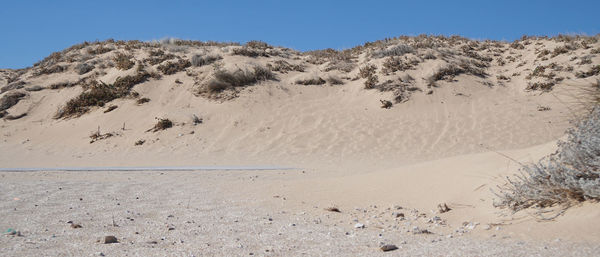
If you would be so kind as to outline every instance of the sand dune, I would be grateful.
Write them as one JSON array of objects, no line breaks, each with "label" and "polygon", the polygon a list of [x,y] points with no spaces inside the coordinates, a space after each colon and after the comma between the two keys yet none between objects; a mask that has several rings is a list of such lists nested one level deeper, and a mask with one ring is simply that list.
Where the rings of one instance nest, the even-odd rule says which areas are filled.
[{"label": "sand dune", "polygon": [[[134,252],[143,255],[322,255],[376,255],[381,242],[399,245],[396,255],[488,256],[497,255],[591,256],[597,252],[600,229],[598,203],[586,203],[572,208],[551,222],[540,222],[526,211],[514,214],[493,207],[495,195],[490,191],[505,182],[505,177],[517,173],[521,166],[503,155],[522,162],[532,162],[556,150],[556,142],[583,112],[584,88],[598,79],[598,36],[590,37],[526,38],[512,43],[437,37],[417,37],[380,41],[345,51],[322,51],[302,53],[289,49],[254,43],[245,46],[183,42],[177,44],[110,41],[78,45],[51,56],[29,69],[0,71],[0,98],[23,91],[17,103],[8,107],[0,124],[0,168],[152,166],[270,166],[298,168],[293,170],[263,171],[133,171],[79,172],[57,171],[1,173],[1,229],[16,228],[25,236],[0,238],[0,249],[11,256],[104,254],[121,255]],[[94,103],[67,117],[56,118],[67,110],[68,102],[104,83],[114,87],[122,78],[152,73],[128,93],[101,104]],[[268,67],[277,79],[221,90],[212,89],[220,71],[253,70],[255,66]],[[373,89],[366,88],[361,68],[376,64],[377,83]],[[112,233],[122,242],[117,246],[97,243],[95,239]],[[155,132],[150,131],[159,118],[171,120],[173,127]],[[133,64],[124,71],[115,57],[118,52],[127,54]],[[188,60],[194,63],[172,73],[165,68]],[[436,205],[445,203],[453,210],[440,214]],[[209,57],[220,56],[209,65],[196,65]],[[95,66],[81,75],[81,62]],[[67,221],[81,223],[83,229],[71,229]],[[325,207],[338,207],[342,213],[324,211]],[[416,226],[434,234],[413,233]],[[382,101],[389,100],[393,107],[381,109]],[[393,216],[402,211],[406,219]],[[358,223],[366,225],[364,229],[353,227]],[[119,227],[110,225],[114,216]],[[301,85],[313,79],[315,85]],[[106,112],[112,104],[118,108]]]}]

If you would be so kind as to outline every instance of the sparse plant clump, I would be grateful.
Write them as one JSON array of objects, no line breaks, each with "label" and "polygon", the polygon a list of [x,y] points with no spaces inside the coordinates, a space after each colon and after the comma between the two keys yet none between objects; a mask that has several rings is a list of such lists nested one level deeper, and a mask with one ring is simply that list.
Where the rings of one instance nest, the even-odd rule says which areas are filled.
[{"label": "sparse plant clump", "polygon": [[30,92],[33,92],[40,91],[44,89],[44,87],[38,85],[34,85],[34,86],[27,87],[23,90]]},{"label": "sparse plant clump", "polygon": [[309,56],[307,62],[317,65],[323,64],[327,62],[330,62],[329,66],[325,69],[328,71],[335,69],[340,70],[347,72],[351,71],[355,67],[352,60],[354,57],[352,50],[346,50],[340,51],[333,49],[329,48],[322,50],[317,50],[305,52],[304,55]]},{"label": "sparse plant clump", "polygon": [[511,43],[510,47],[514,49],[518,49],[521,50],[525,48],[525,46],[517,41],[513,41],[515,42]]},{"label": "sparse plant clump", "polygon": [[326,83],[326,81],[320,77],[316,76],[311,78],[305,79],[300,79],[295,81],[296,84],[305,85],[322,85]]},{"label": "sparse plant clump", "polygon": [[8,109],[15,105],[23,98],[28,95],[25,92],[15,91],[7,93],[0,98],[0,111],[3,111]]},{"label": "sparse plant clump", "polygon": [[379,58],[391,56],[402,56],[405,54],[414,52],[414,49],[410,46],[401,44],[392,47],[388,49],[381,50],[376,52],[371,55],[375,58]]},{"label": "sparse plant clump", "polygon": [[1,88],[0,89],[0,94],[12,90],[24,88],[23,87],[27,83],[21,80],[17,80],[19,81],[14,81],[7,84],[9,85],[4,86]]},{"label": "sparse plant clump", "polygon": [[577,64],[581,65],[590,64],[592,63],[592,57],[591,55],[587,55],[580,58],[581,59],[579,63]]},{"label": "sparse plant clump", "polygon": [[200,67],[205,65],[209,65],[217,61],[222,59],[222,57],[218,55],[209,55],[205,56],[199,55],[194,55],[191,59],[191,64],[196,67]]},{"label": "sparse plant clump", "polygon": [[172,54],[165,54],[165,52],[159,49],[155,51],[153,50],[152,49],[149,53],[150,57],[146,59],[144,59],[144,62],[148,62],[151,65],[156,65],[168,60],[174,59],[176,56]]},{"label": "sparse plant clump", "polygon": [[51,89],[58,89],[72,87],[76,85],[77,85],[77,83],[66,81],[64,82],[60,82],[52,84],[48,87]]},{"label": "sparse plant clump", "polygon": [[526,90],[531,91],[538,90],[547,91],[551,91],[553,87],[554,87],[556,83],[552,81],[548,81],[550,82],[540,82],[528,83],[528,85],[526,88]]},{"label": "sparse plant clump", "polygon": [[95,68],[95,66],[87,63],[81,63],[77,65],[76,64],[75,69],[79,75],[82,75],[87,73],[91,71]]},{"label": "sparse plant clump", "polygon": [[344,81],[336,76],[332,75],[329,75],[325,80],[331,85],[340,85],[344,84]]},{"label": "sparse plant clump", "polygon": [[269,56],[265,50],[266,49],[258,49],[245,46],[244,47],[238,48],[233,49],[233,53],[234,55],[238,55],[250,57],[254,58],[259,57],[269,57]]},{"label": "sparse plant clump", "polygon": [[118,53],[114,56],[113,60],[115,63],[117,68],[123,70],[128,70],[134,66],[135,64],[136,63],[130,59],[133,58],[133,57],[123,53]]},{"label": "sparse plant clump", "polygon": [[150,101],[150,99],[145,97],[143,98],[141,98],[136,101],[138,105],[141,105]]},{"label": "sparse plant clump", "polygon": [[597,65],[592,67],[591,66],[590,70],[589,70],[585,72],[578,72],[576,73],[576,77],[581,78],[585,78],[593,76],[600,75],[600,65]]},{"label": "sparse plant clump", "polygon": [[291,64],[284,60],[278,60],[271,64],[267,64],[267,67],[274,71],[282,73],[286,73],[292,71],[304,72],[304,66],[302,65],[297,65]]},{"label": "sparse plant clump", "polygon": [[231,89],[251,85],[261,81],[272,80],[276,80],[275,76],[269,69],[259,66],[254,66],[252,70],[245,70],[239,69],[233,72],[231,72],[224,70],[217,70],[214,75],[214,78],[207,83],[206,89],[211,93],[217,93],[227,89]]},{"label": "sparse plant clump", "polygon": [[380,100],[381,104],[381,108],[388,109],[390,109],[393,105],[393,103],[391,101],[387,100]]},{"label": "sparse plant clump", "polygon": [[177,62],[168,62],[164,64],[158,66],[157,69],[161,71],[164,75],[171,75],[184,70],[192,65],[190,61],[181,59]]},{"label": "sparse plant clump", "polygon": [[45,66],[40,68],[33,74],[34,76],[47,75],[55,73],[58,73],[66,71],[68,69],[64,66],[58,65],[54,65],[47,67]]},{"label": "sparse plant clump", "polygon": [[383,62],[383,66],[382,71],[385,74],[393,73],[397,71],[403,71],[407,70],[412,69],[414,68],[413,64],[415,63],[402,61],[400,57],[389,57]]},{"label": "sparse plant clump", "polygon": [[561,54],[568,53],[569,51],[569,49],[568,48],[564,46],[559,46],[561,47],[557,47],[553,50],[552,55],[552,57],[555,57]]},{"label": "sparse plant clump", "polygon": [[131,76],[120,77],[111,85],[95,81],[90,82],[90,84],[85,86],[88,89],[75,98],[68,101],[64,107],[56,114],[55,118],[60,119],[58,118],[77,116],[84,114],[93,106],[104,106],[104,104],[121,97],[127,96],[130,92],[131,88],[137,84],[141,83],[147,80],[151,76],[147,73],[143,73]]},{"label": "sparse plant clump", "polygon": [[93,55],[97,55],[106,53],[112,51],[113,49],[105,47],[102,44],[97,47],[91,47],[87,49],[87,53]]},{"label": "sparse plant clump", "polygon": [[89,136],[91,140],[90,143],[91,144],[97,141],[109,138],[113,136],[114,136],[114,134],[109,132],[103,134],[100,132],[100,128],[98,126],[98,130],[93,132],[91,132],[93,133]]},{"label": "sparse plant clump", "polygon": [[[6,120],[16,120],[24,117],[27,116],[27,112],[25,112],[20,114],[14,115],[7,115],[3,117]],[[7,112],[6,114],[8,114]]]},{"label": "sparse plant clump", "polygon": [[375,76],[377,67],[375,65],[371,64],[367,64],[367,65],[359,69],[359,74],[361,78],[366,78],[366,80],[364,84],[366,89],[371,89],[375,87],[378,82],[378,77],[376,74]]},{"label": "sparse plant clump", "polygon": [[461,63],[455,64],[449,64],[438,69],[429,79],[430,85],[440,80],[444,79],[449,81],[453,80],[455,76],[465,73],[481,77],[485,77],[487,75],[484,70],[476,67],[472,67],[472,62],[464,61],[459,62]]},{"label": "sparse plant clump", "polygon": [[118,108],[118,106],[116,105],[110,105],[105,111],[104,109],[104,113],[107,113],[112,111]]},{"label": "sparse plant clump", "polygon": [[267,49],[274,48],[267,43],[262,41],[255,40],[251,40],[253,41],[248,41],[245,45],[246,47],[258,49]]},{"label": "sparse plant clump", "polygon": [[515,212],[531,207],[542,208],[552,207],[556,205],[563,205],[565,209],[574,203],[590,200],[595,201],[600,200],[600,153],[600,115],[600,106],[597,104],[589,116],[577,124],[575,128],[567,131],[567,139],[558,143],[559,147],[558,151],[534,164],[523,165],[522,174],[512,178],[508,178],[508,182],[505,186],[499,187],[498,201],[494,203],[496,207],[507,208]]},{"label": "sparse plant clump", "polygon": [[428,51],[421,57],[426,60],[430,59],[428,60],[433,60],[437,59],[436,55],[431,51]]},{"label": "sparse plant clump", "polygon": [[541,58],[551,53],[549,50],[545,49],[544,49],[538,54],[537,58]]},{"label": "sparse plant clump", "polygon": [[156,118],[158,121],[152,128],[146,131],[147,132],[155,132],[168,129],[169,128],[173,127],[173,122],[170,120],[166,118]]}]

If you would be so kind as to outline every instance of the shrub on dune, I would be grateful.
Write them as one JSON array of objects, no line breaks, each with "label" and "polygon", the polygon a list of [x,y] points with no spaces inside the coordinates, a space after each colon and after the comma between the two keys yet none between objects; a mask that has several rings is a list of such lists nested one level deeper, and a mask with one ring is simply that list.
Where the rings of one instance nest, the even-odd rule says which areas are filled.
[{"label": "shrub on dune", "polygon": [[223,70],[219,70],[215,72],[214,77],[207,85],[208,90],[211,92],[219,92],[227,89],[246,86],[254,84],[260,81],[272,80],[276,80],[275,76],[269,69],[259,66],[255,66],[250,70],[244,69],[246,70],[239,69],[235,71],[231,72]]},{"label": "shrub on dune", "polygon": [[87,86],[89,89],[85,91],[75,98],[69,100],[63,108],[56,114],[55,118],[59,118],[77,116],[84,114],[93,106],[101,106],[115,99],[129,95],[133,86],[146,81],[151,75],[147,73],[142,73],[132,76],[119,77],[113,84],[106,84],[101,82],[93,81]]},{"label": "shrub on dune", "polygon": [[522,173],[512,178],[507,178],[508,182],[505,186],[499,187],[500,191],[496,193],[500,199],[494,203],[496,207],[507,208],[516,212],[530,207],[543,208],[558,206],[563,206],[563,211],[573,204],[587,200],[600,201],[600,96],[600,87],[596,84],[594,91],[587,92],[593,94],[594,107],[588,117],[579,122],[575,127],[567,131],[567,139],[558,143],[558,151],[533,164],[522,164]]}]

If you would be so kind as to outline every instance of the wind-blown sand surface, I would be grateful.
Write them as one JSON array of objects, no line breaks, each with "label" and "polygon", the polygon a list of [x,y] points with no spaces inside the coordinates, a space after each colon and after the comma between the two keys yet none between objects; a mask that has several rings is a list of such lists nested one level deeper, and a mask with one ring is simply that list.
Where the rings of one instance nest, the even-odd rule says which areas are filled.
[{"label": "wind-blown sand surface", "polygon": [[[505,178],[518,172],[520,162],[533,162],[556,150],[556,143],[581,111],[580,89],[598,77],[577,78],[576,74],[600,63],[596,54],[589,58],[591,63],[576,64],[600,46],[597,42],[542,61],[541,49],[553,49],[567,43],[551,39],[525,39],[523,49],[504,43],[474,52],[493,59],[485,69],[487,76],[463,74],[428,85],[426,80],[441,65],[459,58],[462,45],[485,44],[468,41],[440,48],[419,49],[402,56],[421,60],[415,68],[387,75],[378,73],[381,82],[411,74],[416,91],[390,109],[380,109],[380,99],[393,99],[393,93],[364,89],[364,79],[358,77],[359,68],[370,62],[381,66],[382,58],[371,57],[373,49],[361,50],[352,61],[357,66],[348,72],[326,69],[333,60],[320,64],[297,52],[286,55],[251,58],[230,53],[236,46],[191,47],[180,50],[171,45],[153,45],[130,51],[138,61],[147,57],[149,49],[161,49],[186,59],[196,53],[220,54],[225,68],[256,64],[265,66],[277,59],[307,66],[304,72],[277,73],[278,79],[224,93],[238,94],[232,99],[205,97],[197,92],[213,74],[212,67],[193,67],[136,85],[133,89],[151,102],[138,104],[129,96],[107,102],[120,107],[105,114],[106,107],[94,107],[80,116],[54,120],[57,110],[83,91],[81,86],[50,89],[53,82],[83,78],[72,70],[40,76],[32,75],[40,66],[23,71],[15,80],[46,88],[31,92],[8,110],[9,114],[28,113],[24,118],[0,120],[0,168],[186,166],[270,166],[295,168],[290,170],[107,171],[44,171],[0,172],[0,230],[17,229],[22,236],[0,236],[1,256],[215,256],[286,256],[377,255],[412,256],[593,256],[600,252],[600,210],[598,203],[580,203],[552,221],[538,221],[529,209],[515,214],[493,207],[495,186],[506,183]],[[563,77],[551,91],[525,90],[534,68],[553,63],[576,68],[553,71]],[[96,64],[95,79],[112,84],[117,77],[135,73],[135,67],[125,71]],[[332,74],[344,79],[344,85],[299,85],[294,82],[304,76],[327,77]],[[158,132],[145,132],[156,123],[155,117],[172,119],[174,127]],[[113,132],[114,136],[91,143],[89,136],[100,127],[101,133]],[[383,244],[395,244],[401,249],[384,253],[378,249]],[[103,244],[103,236],[116,236],[119,244]],[[93,57],[102,62],[111,59],[112,51]],[[446,203],[452,210],[440,214],[437,206]],[[433,49],[437,59],[424,58],[422,54]],[[202,124],[192,123],[193,114],[202,118]],[[496,78],[500,74],[512,77],[507,82]],[[500,65],[499,58],[518,60]],[[125,52],[118,44],[105,44]],[[12,87],[1,96],[21,89]],[[339,208],[340,213],[326,210],[331,207]],[[61,56],[72,56],[72,49]],[[71,222],[82,227],[71,228]],[[133,144],[144,139],[143,145]],[[9,75],[19,71],[5,71]]]}]

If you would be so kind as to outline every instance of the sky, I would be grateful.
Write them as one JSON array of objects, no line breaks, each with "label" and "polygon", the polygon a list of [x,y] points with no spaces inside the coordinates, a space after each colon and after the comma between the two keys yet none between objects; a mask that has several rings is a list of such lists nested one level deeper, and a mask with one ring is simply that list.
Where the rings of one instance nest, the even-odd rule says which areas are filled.
[{"label": "sky", "polygon": [[113,0],[90,1],[6,0],[0,6],[0,68],[22,68],[30,66],[52,53],[78,43],[112,38],[116,40],[152,40],[170,37],[194,40],[230,41],[243,43],[252,40],[261,40],[274,45],[287,47],[302,51],[329,48],[342,49],[385,38],[403,35],[415,36],[420,34],[439,35],[458,35],[474,39],[514,40],[525,34],[532,35],[582,34],[593,35],[600,33],[599,0],[541,1],[537,0],[503,1],[458,1],[415,1],[360,1],[348,0],[340,1],[314,0],[292,1],[263,1],[259,0],[237,1],[211,1],[147,0],[143,1]]}]

